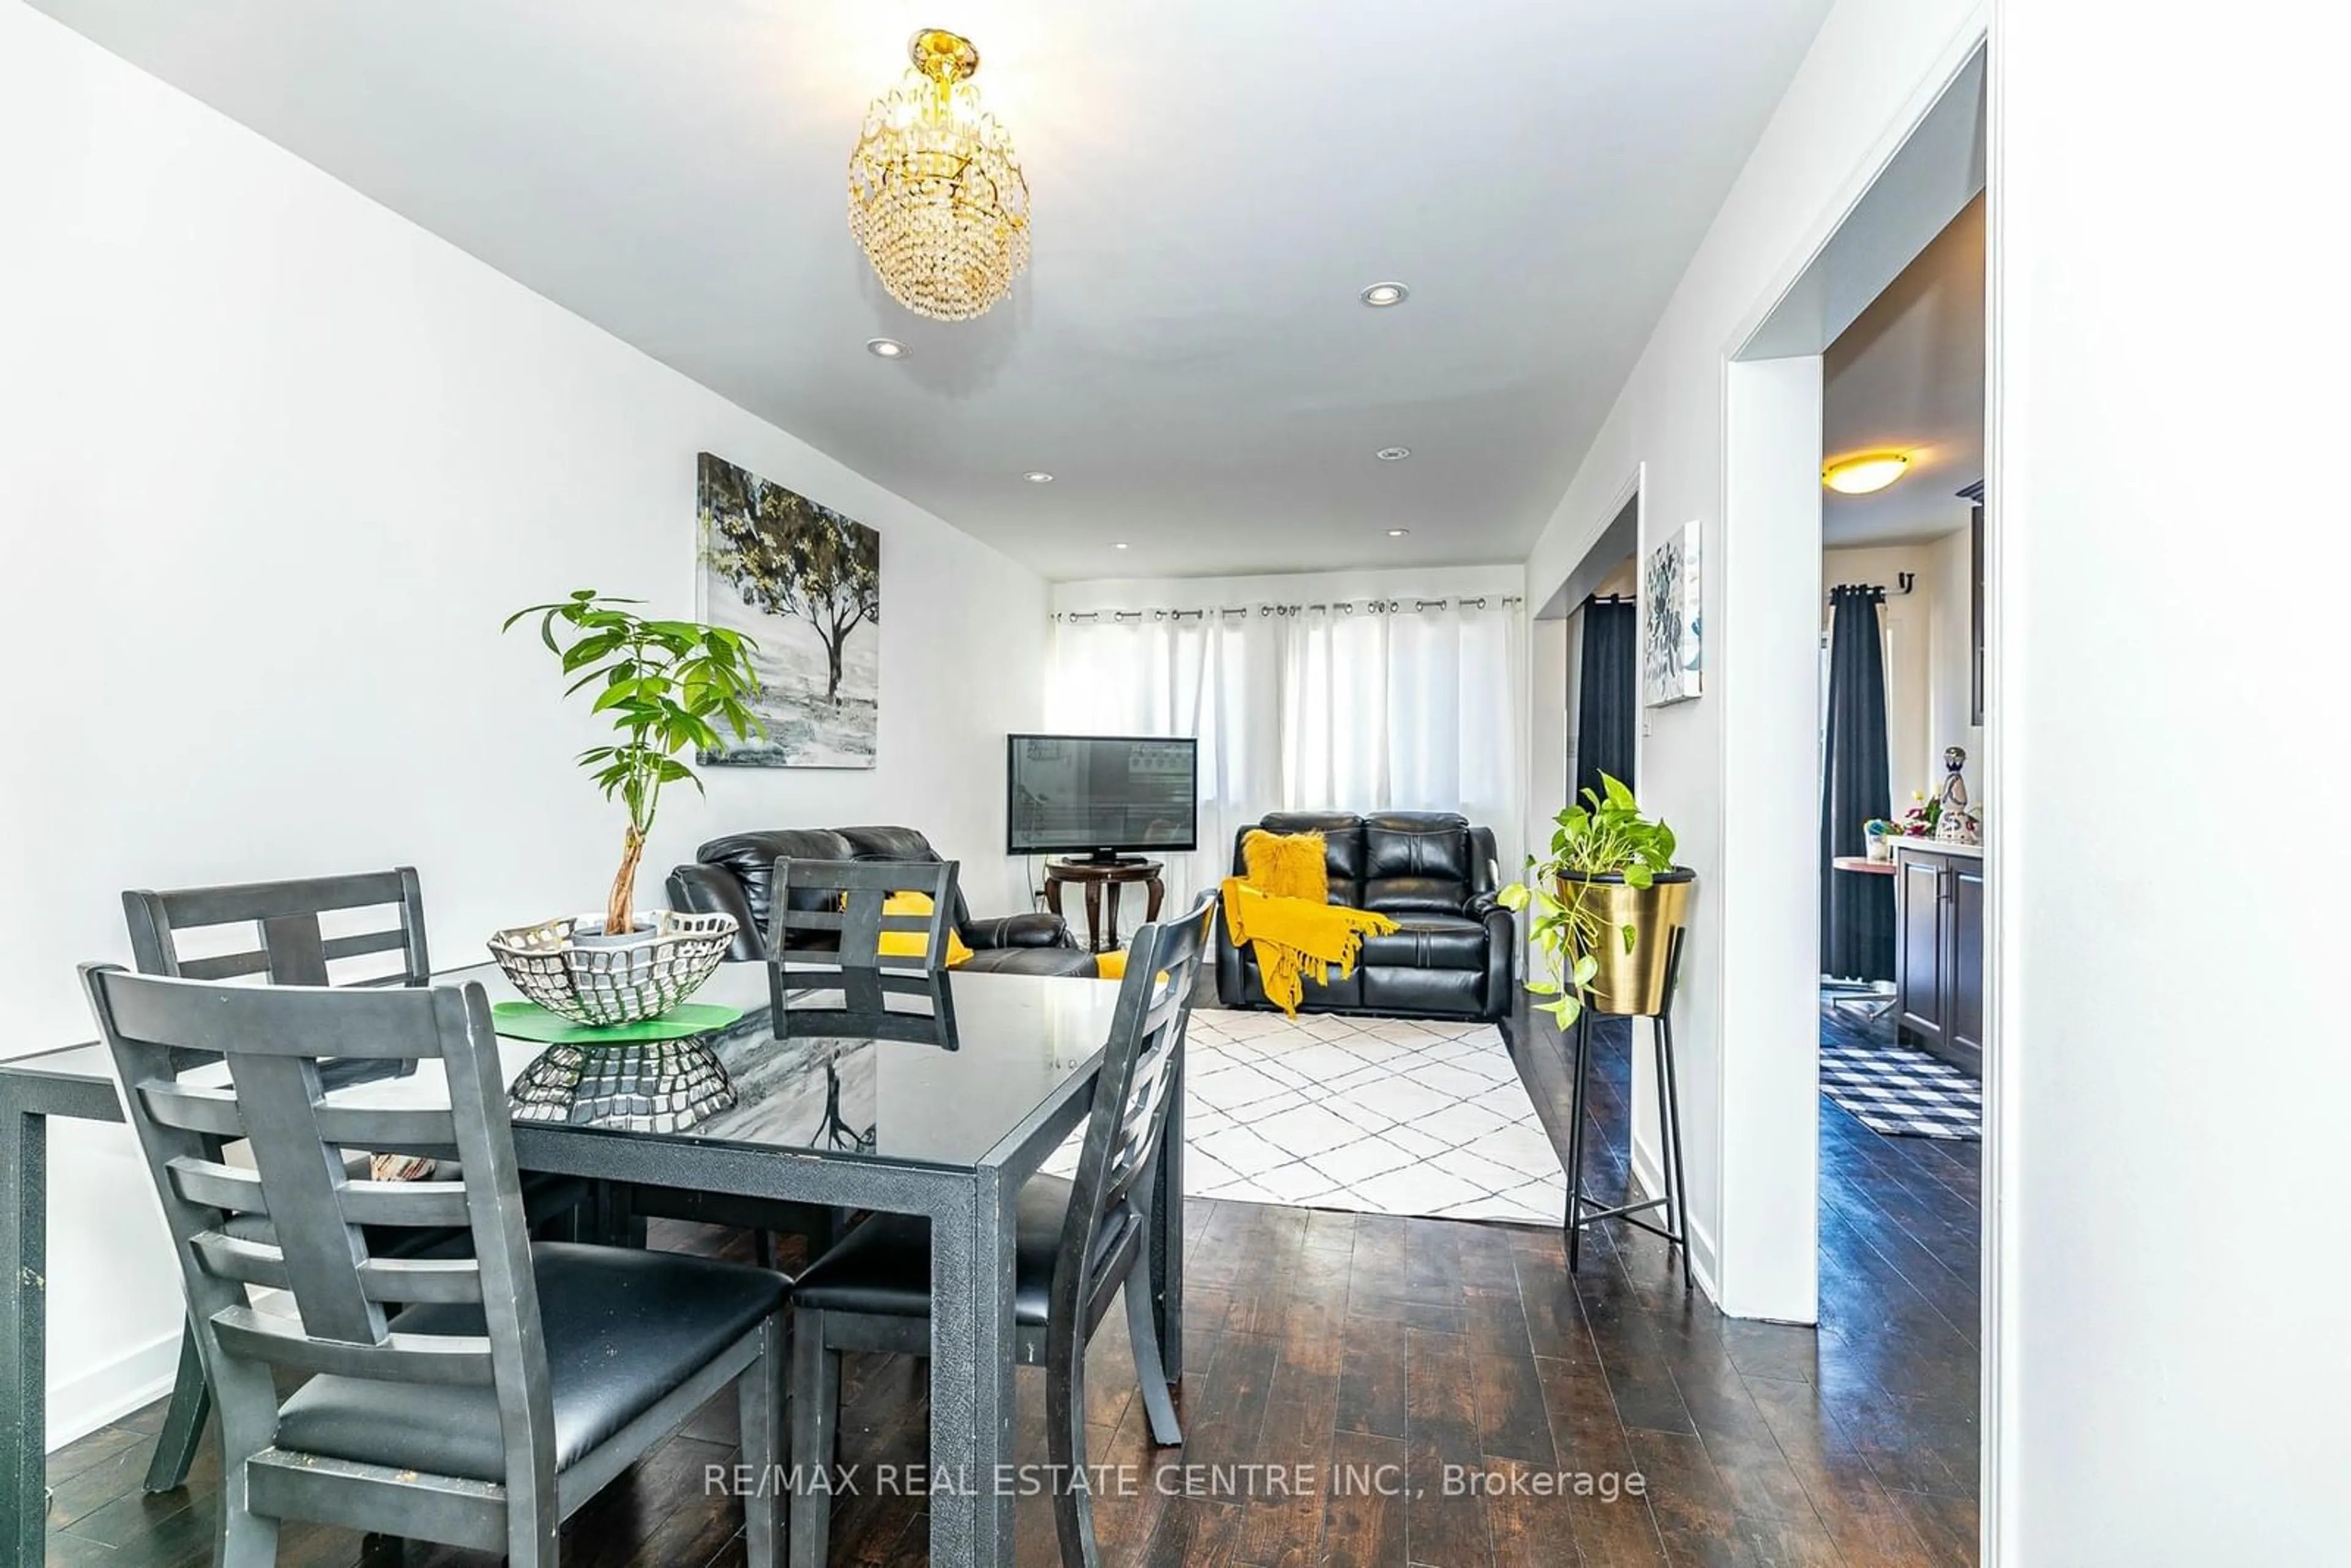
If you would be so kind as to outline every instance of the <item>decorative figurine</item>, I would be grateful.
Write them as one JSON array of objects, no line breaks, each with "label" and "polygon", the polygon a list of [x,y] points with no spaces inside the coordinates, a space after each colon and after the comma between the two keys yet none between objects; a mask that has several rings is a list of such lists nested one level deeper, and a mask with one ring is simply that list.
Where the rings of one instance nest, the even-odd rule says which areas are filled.
[{"label": "decorative figurine", "polygon": [[1966,751],[1957,745],[1947,747],[1944,755],[1947,774],[1937,799],[1934,836],[1938,841],[1971,844],[1980,842],[1980,823],[1969,808],[1969,794],[1961,771],[1967,760]]}]

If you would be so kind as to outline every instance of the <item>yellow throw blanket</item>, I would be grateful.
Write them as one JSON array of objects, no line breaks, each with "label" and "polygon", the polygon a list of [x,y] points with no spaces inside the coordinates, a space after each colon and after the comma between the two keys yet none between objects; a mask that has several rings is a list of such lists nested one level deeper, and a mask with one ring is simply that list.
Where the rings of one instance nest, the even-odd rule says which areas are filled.
[{"label": "yellow throw blanket", "polygon": [[1330,967],[1336,964],[1343,978],[1353,973],[1364,935],[1388,935],[1399,929],[1394,919],[1373,912],[1297,898],[1271,896],[1233,876],[1223,883],[1222,908],[1228,929],[1236,944],[1249,943],[1257,959],[1266,997],[1293,1018],[1303,995],[1303,977],[1311,972],[1319,984],[1328,984]]}]

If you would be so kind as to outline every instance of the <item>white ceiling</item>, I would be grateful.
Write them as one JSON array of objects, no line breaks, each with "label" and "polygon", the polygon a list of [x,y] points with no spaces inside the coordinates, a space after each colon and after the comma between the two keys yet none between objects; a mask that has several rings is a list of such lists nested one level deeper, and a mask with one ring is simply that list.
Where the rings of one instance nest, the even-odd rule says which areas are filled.
[{"label": "white ceiling", "polygon": [[[547,296],[1055,579],[1520,560],[1529,549],[1828,7],[1824,0],[1474,0],[1441,6],[1395,0],[1133,0],[1118,5],[967,0],[34,0],[41,8]],[[1034,194],[1035,261],[1011,298],[975,323],[927,323],[886,298],[845,229],[845,162],[866,101],[896,80],[911,31],[951,25],[978,42],[983,95],[1015,136]],[[1354,296],[1384,277],[1413,286],[1407,306],[1373,312]],[[863,352],[870,336],[900,337],[913,351],[893,364]],[[1390,444],[1414,450],[1403,464],[1373,459]]]},{"label": "white ceiling", "polygon": [[1968,522],[1971,505],[1955,493],[1982,478],[1986,375],[1985,206],[1980,195],[1966,206],[1825,351],[1823,449],[1829,459],[1883,449],[1913,453],[1913,464],[1893,486],[1865,497],[1823,491],[1823,541],[1832,547],[1892,543],[1943,535]]}]

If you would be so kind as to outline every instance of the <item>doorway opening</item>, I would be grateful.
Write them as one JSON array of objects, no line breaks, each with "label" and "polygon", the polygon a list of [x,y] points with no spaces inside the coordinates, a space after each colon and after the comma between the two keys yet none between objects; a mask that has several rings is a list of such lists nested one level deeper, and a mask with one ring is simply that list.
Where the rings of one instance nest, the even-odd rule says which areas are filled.
[{"label": "doorway opening", "polygon": [[1727,365],[1725,664],[1738,681],[1726,727],[1726,861],[1748,874],[1725,889],[1726,1011],[1746,1026],[1725,1048],[1726,1188],[1769,1194],[1741,1235],[1740,1274],[1776,1317],[1812,1304],[1822,1389],[1844,1403],[1831,1417],[1882,1448],[1902,1490],[1950,1511],[1953,1534],[1974,1535],[1982,1486],[1984,1101],[1986,904],[1997,855],[1970,828],[1997,815],[1981,790],[1998,727],[1984,694],[1985,555],[1996,526],[1986,498],[1987,368],[1985,78],[1979,49]]}]

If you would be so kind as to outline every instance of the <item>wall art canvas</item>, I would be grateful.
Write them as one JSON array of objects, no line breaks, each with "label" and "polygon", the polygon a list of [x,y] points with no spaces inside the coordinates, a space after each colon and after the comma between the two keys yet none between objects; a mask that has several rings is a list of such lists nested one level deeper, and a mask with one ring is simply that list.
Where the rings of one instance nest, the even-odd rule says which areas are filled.
[{"label": "wall art canvas", "polygon": [[1699,522],[1691,520],[1650,550],[1646,558],[1642,583],[1643,636],[1642,669],[1644,703],[1649,706],[1665,706],[1698,697],[1702,690],[1702,615]]},{"label": "wall art canvas", "polygon": [[698,613],[705,622],[746,632],[759,643],[755,664],[763,686],[757,708],[769,733],[764,741],[732,742],[699,758],[708,764],[798,768],[872,768],[876,763],[878,731],[880,542],[876,530],[706,452],[698,457]]}]

